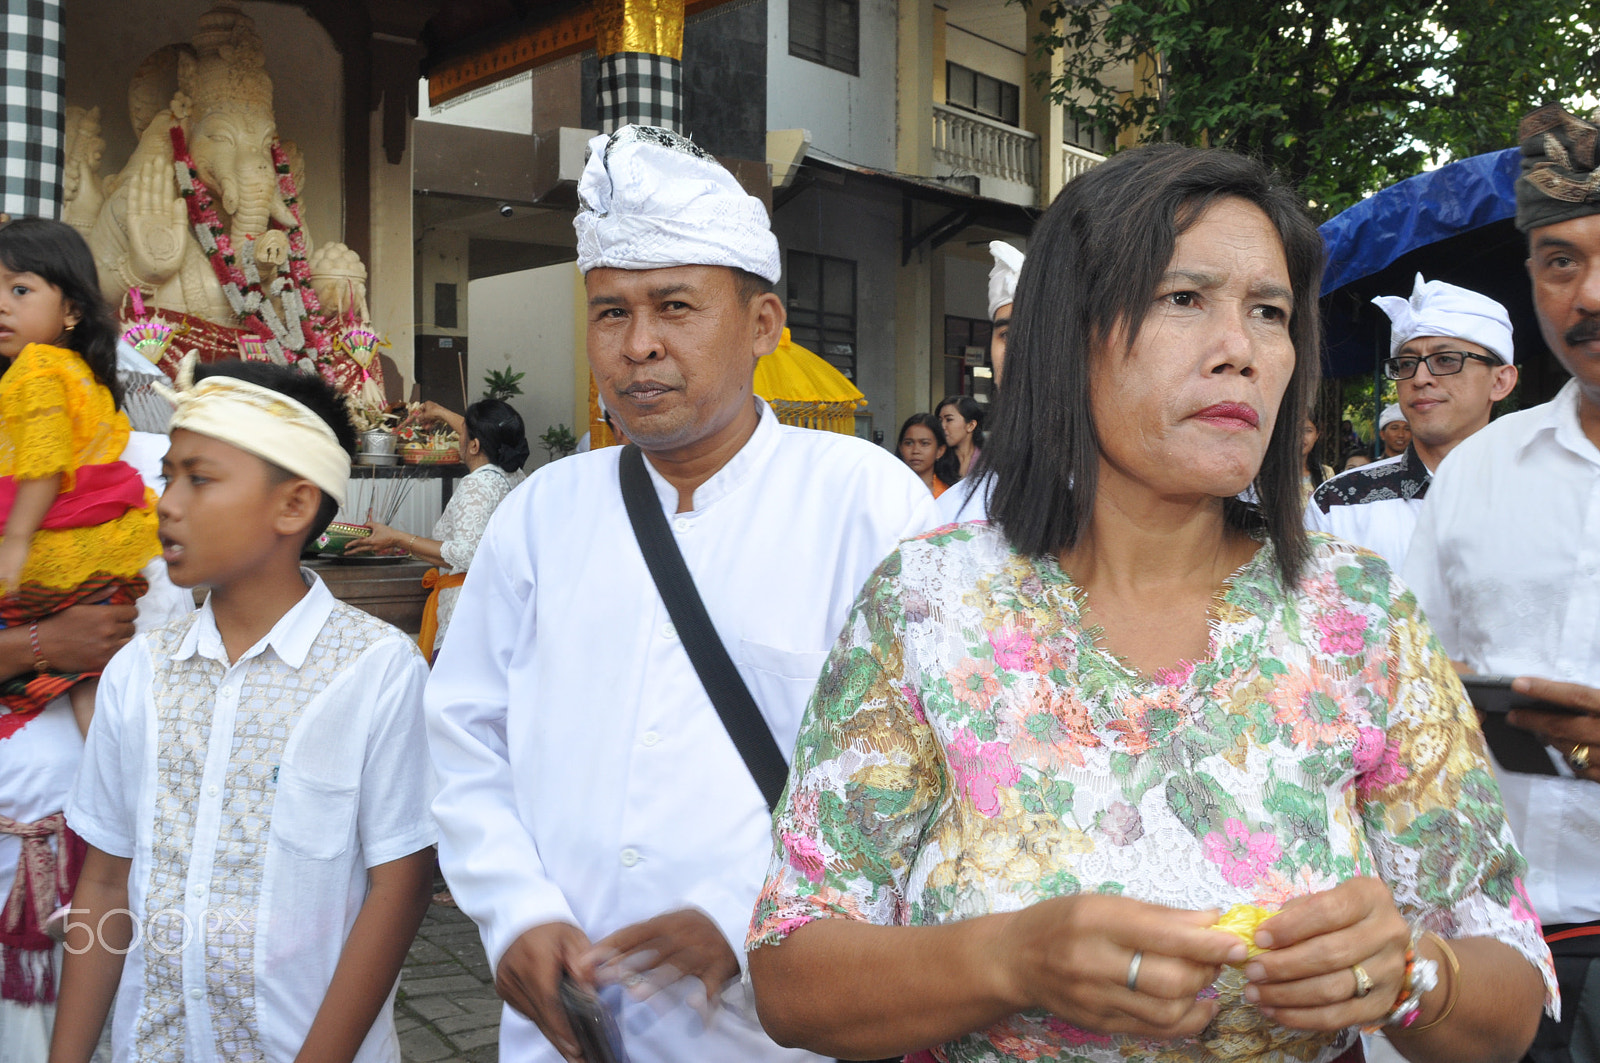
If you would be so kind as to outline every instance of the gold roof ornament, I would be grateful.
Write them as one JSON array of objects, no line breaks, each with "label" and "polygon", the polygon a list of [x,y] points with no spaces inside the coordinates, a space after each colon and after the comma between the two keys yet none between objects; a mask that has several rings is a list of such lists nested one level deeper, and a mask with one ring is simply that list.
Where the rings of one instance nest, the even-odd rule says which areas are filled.
[{"label": "gold roof ornament", "polygon": [[685,0],[596,0],[593,13],[596,52],[601,57],[625,52],[650,54],[681,60],[685,17]]}]

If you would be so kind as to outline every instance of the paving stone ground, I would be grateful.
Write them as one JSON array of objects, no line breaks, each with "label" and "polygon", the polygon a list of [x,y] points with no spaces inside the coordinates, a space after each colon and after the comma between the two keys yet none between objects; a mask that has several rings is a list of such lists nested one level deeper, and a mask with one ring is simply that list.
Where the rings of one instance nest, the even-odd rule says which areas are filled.
[{"label": "paving stone ground", "polygon": [[395,1007],[395,1019],[404,1063],[498,1063],[498,1030],[502,1004],[494,992],[490,971],[477,929],[468,917],[455,908],[435,904],[430,907],[406,960]]}]

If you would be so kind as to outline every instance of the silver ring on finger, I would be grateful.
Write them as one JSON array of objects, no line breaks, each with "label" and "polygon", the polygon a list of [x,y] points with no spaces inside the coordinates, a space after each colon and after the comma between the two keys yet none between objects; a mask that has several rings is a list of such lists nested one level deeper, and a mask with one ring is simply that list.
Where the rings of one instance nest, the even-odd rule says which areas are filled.
[{"label": "silver ring on finger", "polygon": [[1125,981],[1126,989],[1137,993],[1137,983],[1143,956],[1142,950],[1136,950],[1130,961]]},{"label": "silver ring on finger", "polygon": [[1351,966],[1350,971],[1355,976],[1356,986],[1353,996],[1356,999],[1364,998],[1371,992],[1375,985],[1374,981],[1359,963]]}]

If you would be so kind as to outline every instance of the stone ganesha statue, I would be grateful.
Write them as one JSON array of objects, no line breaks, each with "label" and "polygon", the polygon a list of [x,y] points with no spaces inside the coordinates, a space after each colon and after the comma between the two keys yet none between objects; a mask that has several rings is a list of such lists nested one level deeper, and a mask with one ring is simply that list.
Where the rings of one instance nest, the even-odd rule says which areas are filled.
[{"label": "stone ganesha statue", "polygon": [[139,143],[122,171],[104,182],[104,201],[89,236],[106,298],[119,306],[131,288],[140,288],[147,306],[243,332],[246,351],[288,363],[308,361],[330,344],[310,278],[310,240],[297,207],[301,159],[293,145],[279,142],[262,41],[236,0],[219,0],[201,19],[191,43],[165,46],[144,61],[130,86],[129,112]]}]

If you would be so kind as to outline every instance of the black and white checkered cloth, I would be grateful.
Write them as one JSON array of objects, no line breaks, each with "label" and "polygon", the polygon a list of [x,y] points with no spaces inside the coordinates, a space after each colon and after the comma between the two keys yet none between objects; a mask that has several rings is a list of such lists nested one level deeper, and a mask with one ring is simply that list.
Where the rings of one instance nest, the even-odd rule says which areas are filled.
[{"label": "black and white checkered cloth", "polygon": [[682,68],[679,60],[647,53],[621,52],[600,58],[598,82],[598,125],[602,132],[609,133],[626,124],[657,126],[681,132],[683,120]]},{"label": "black and white checkered cloth", "polygon": [[0,188],[0,210],[13,216],[59,217],[60,208],[64,126],[64,71],[62,59],[62,0],[4,0],[5,79],[3,184]]}]

